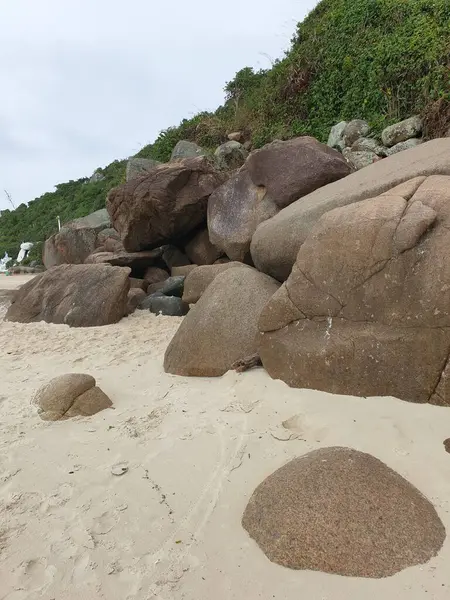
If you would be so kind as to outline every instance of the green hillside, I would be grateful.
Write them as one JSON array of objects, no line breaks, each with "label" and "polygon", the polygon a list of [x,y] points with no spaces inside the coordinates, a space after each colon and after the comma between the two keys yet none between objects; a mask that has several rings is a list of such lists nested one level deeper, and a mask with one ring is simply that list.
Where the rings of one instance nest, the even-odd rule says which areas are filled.
[{"label": "green hillside", "polygon": [[[432,138],[450,125],[450,2],[446,0],[322,0],[298,27],[289,50],[267,70],[255,72],[250,68],[244,68],[225,86],[225,103],[214,113],[202,113],[160,133],[155,142],[143,148],[137,155],[167,161],[175,144],[182,139],[187,139],[211,149],[223,142],[230,131],[244,130],[256,148],[275,138],[282,139],[307,134],[326,142],[331,126],[342,119],[365,118],[377,133],[386,125],[417,113],[429,115],[427,135]],[[99,171],[106,176],[102,182],[89,183],[86,179],[59,184],[54,192],[48,193],[14,211],[2,211],[0,218],[0,253],[5,250],[15,253],[20,241],[41,241],[55,231],[57,214],[65,222],[103,207],[107,192],[124,179],[125,161],[117,161]]]}]

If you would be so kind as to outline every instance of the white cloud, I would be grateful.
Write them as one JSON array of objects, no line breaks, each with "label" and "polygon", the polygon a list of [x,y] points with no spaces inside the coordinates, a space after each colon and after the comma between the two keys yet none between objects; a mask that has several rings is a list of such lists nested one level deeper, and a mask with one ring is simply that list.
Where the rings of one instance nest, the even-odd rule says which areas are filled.
[{"label": "white cloud", "polygon": [[296,25],[317,2],[313,0],[279,0],[275,3],[262,0],[230,0],[218,5],[205,0],[173,0],[169,3],[144,0],[39,0],[15,0],[3,3],[0,12],[2,34],[0,41],[0,79],[3,85],[0,100],[0,209],[8,206],[1,190],[8,189],[17,205],[52,189],[55,183],[90,175],[97,167],[136,152],[156,137],[159,131],[202,110],[214,110],[223,100],[223,85],[245,66],[264,68],[270,65],[268,57],[278,58],[288,46]]}]

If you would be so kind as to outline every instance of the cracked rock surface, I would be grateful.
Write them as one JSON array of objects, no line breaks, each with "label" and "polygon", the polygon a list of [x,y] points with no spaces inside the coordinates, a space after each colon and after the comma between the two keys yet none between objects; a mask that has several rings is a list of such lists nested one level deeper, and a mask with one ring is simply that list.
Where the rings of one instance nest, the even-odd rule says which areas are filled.
[{"label": "cracked rock surface", "polygon": [[450,261],[448,256],[450,245],[450,176],[437,175],[409,180],[377,197],[335,209],[323,215],[302,246],[290,276],[265,307],[259,319],[259,349],[263,365],[272,377],[282,379],[291,386],[318,389],[336,393],[363,396],[395,396],[412,402],[450,405]]}]

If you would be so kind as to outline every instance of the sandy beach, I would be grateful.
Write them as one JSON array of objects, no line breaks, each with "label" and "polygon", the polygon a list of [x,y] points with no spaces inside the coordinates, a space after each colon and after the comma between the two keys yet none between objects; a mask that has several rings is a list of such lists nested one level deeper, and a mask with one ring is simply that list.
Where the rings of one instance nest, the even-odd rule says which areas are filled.
[{"label": "sandy beach", "polygon": [[[150,600],[271,600],[349,600],[365,598],[409,600],[450,598],[450,539],[446,540],[439,555],[426,564],[377,581],[286,569],[270,562],[241,526],[241,516],[252,492],[263,479],[291,459],[323,446],[348,446],[374,455],[410,481],[433,503],[446,528],[450,530],[450,455],[444,451],[443,441],[450,436],[450,409],[412,404],[392,398],[357,398],[289,388],[259,369],[240,374],[231,371],[221,378],[181,378],[165,374],[162,367],[164,351],[182,318],[156,316],[140,311],[114,325],[85,329],[39,323],[30,325],[4,322],[0,315],[0,600]],[[43,423],[30,403],[34,390],[53,377],[68,372],[91,373],[115,405],[93,417]],[[0,291],[21,285],[27,277],[0,277]],[[128,469],[120,478],[110,472],[118,462]],[[290,418],[291,430],[281,424]]]}]

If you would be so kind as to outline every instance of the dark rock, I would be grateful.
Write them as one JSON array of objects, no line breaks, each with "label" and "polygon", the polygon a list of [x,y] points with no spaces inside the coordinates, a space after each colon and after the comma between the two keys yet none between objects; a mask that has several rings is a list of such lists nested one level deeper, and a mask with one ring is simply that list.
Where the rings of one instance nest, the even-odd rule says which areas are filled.
[{"label": "dark rock", "polygon": [[191,263],[187,256],[176,247],[169,245],[163,248],[162,257],[164,262],[170,270],[175,267],[190,265]]},{"label": "dark rock", "polygon": [[157,267],[148,267],[145,271],[143,278],[146,281],[147,285],[160,282],[165,281],[169,276],[168,272],[161,268]]},{"label": "dark rock", "polygon": [[167,296],[171,296],[182,297],[183,293],[185,277],[183,276],[171,276],[163,282],[163,286],[160,289],[161,293]]},{"label": "dark rock", "polygon": [[157,315],[174,316],[185,316],[189,311],[189,306],[182,301],[181,298],[174,296],[154,295],[149,299],[148,305],[149,311]]},{"label": "dark rock", "polygon": [[93,254],[86,258],[85,263],[88,264],[109,264],[113,266],[118,266],[129,267],[135,273],[145,273],[148,268],[153,265],[161,258],[162,250],[159,248],[151,251],[145,251],[132,253],[123,251],[114,253],[110,252],[98,252]]},{"label": "dark rock", "polygon": [[129,279],[130,269],[103,265],[62,265],[50,269],[29,281],[18,290],[6,314],[6,320],[26,323],[44,321],[49,323],[62,324],[77,327],[99,326],[117,322],[127,313],[127,296],[130,284]]},{"label": "dark rock", "polygon": [[279,286],[275,281],[251,268],[247,267],[229,270],[216,277],[198,302],[186,316],[166,350],[164,361],[165,371],[174,374],[188,376],[219,376],[225,373],[235,361],[256,353],[257,322],[261,310]]},{"label": "dark rock", "polygon": [[248,504],[242,519],[243,526],[271,561],[288,568],[318,571],[350,577],[382,578],[390,576],[409,567],[424,564],[437,555],[443,544],[446,536],[445,528],[432,504],[410,483],[375,457],[349,448],[331,447],[320,449],[290,461],[267,478],[257,487]]}]

